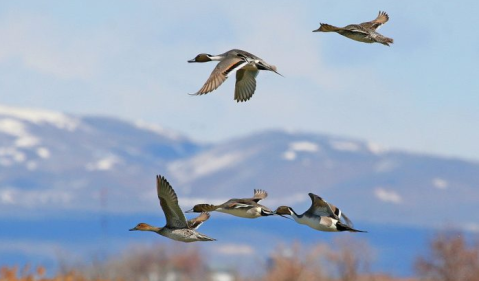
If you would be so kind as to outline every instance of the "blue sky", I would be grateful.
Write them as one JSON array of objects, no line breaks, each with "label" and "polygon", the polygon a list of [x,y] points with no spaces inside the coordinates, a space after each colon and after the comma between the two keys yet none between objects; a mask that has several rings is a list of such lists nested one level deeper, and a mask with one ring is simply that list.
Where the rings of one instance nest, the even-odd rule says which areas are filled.
[{"label": "blue sky", "polygon": [[[428,1],[374,1],[349,3],[329,1],[261,1],[245,0],[241,5],[223,1],[1,1],[0,10],[0,103],[14,106],[43,108],[77,114],[111,115],[130,120],[143,120],[182,132],[198,140],[216,141],[271,128],[321,132],[370,140],[390,147],[478,160],[479,81],[477,67],[479,48],[476,27],[479,22],[475,13],[479,8],[477,1],[446,2]],[[239,48],[252,52],[277,67],[284,78],[269,72],[259,74],[257,91],[250,101],[240,104],[233,101],[234,79],[230,79],[216,91],[205,96],[193,97],[186,94],[195,92],[203,85],[215,64],[187,64],[187,60],[202,52],[214,54],[222,53],[233,48]],[[390,48],[377,44],[362,44],[331,33],[311,33],[323,22],[340,26],[372,20],[380,10],[388,11],[391,20],[380,29],[381,33],[396,40]]]}]

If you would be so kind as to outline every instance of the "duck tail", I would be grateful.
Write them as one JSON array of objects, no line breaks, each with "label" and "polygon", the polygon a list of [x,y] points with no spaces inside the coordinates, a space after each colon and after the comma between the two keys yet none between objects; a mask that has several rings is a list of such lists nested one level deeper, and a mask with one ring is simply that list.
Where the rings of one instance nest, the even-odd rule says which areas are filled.
[{"label": "duck tail", "polygon": [[197,236],[200,241],[216,241],[216,239],[210,237],[200,233],[198,233],[198,236]]},{"label": "duck tail", "polygon": [[388,44],[393,44],[394,42],[395,41],[391,38],[385,37],[384,38],[380,43],[387,46],[391,46]]},{"label": "duck tail", "polygon": [[357,232],[367,233],[367,231],[358,230],[351,227],[342,223],[338,222],[337,225],[337,227],[338,231],[342,231]]},{"label": "duck tail", "polygon": [[328,24],[320,23],[320,25],[319,29],[312,31],[315,32],[336,32],[342,29],[335,26],[333,26]]}]

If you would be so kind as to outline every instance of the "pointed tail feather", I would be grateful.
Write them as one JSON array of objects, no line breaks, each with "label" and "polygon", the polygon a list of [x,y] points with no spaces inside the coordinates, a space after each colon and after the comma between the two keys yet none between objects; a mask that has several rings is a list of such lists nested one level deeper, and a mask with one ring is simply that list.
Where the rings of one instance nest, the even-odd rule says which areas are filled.
[{"label": "pointed tail feather", "polygon": [[368,233],[367,232],[367,231],[358,230],[351,227],[342,223],[338,222],[337,225],[336,224],[338,230],[341,231],[358,232]]},{"label": "pointed tail feather", "polygon": [[394,42],[395,41],[391,38],[385,37],[379,42],[384,45],[389,46],[389,44],[393,44]]},{"label": "pointed tail feather", "polygon": [[200,233],[199,232],[197,238],[201,241],[216,241],[216,239],[210,237]]}]

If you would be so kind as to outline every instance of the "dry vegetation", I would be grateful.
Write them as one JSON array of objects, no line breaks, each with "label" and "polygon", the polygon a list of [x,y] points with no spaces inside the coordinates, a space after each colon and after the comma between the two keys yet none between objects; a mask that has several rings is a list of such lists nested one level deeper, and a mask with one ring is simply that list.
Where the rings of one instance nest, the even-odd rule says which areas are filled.
[{"label": "dry vegetation", "polygon": [[[306,247],[298,243],[288,246],[279,246],[270,256],[264,268],[264,272],[258,276],[243,276],[239,274],[229,274],[229,279],[220,279],[224,280],[305,281],[313,280],[322,281],[393,281],[419,280],[430,281],[470,281],[479,280],[479,244],[472,244],[467,242],[463,235],[459,234],[452,235],[443,233],[438,235],[430,242],[427,255],[419,257],[414,264],[419,279],[401,279],[382,274],[371,274],[369,266],[373,259],[373,254],[370,248],[365,242],[343,238],[337,240],[330,245],[322,244]],[[73,266],[63,266],[56,276],[46,277],[45,269],[41,267],[34,270],[26,266],[20,270],[16,267],[12,268],[3,267],[0,271],[0,281],[114,281],[132,280],[136,281],[183,280],[221,280],[215,278],[214,272],[210,271],[198,248],[193,245],[181,246],[181,250],[175,243],[175,247],[160,245],[146,248],[142,247],[131,248],[122,255],[104,262],[97,262],[93,265]]]},{"label": "dry vegetation", "polygon": [[479,280],[479,245],[477,242],[473,245],[468,245],[466,240],[463,234],[457,233],[453,234],[449,233],[440,233],[430,242],[429,253],[424,257],[419,257],[415,264],[415,268],[422,280],[447,281],[475,281]]}]

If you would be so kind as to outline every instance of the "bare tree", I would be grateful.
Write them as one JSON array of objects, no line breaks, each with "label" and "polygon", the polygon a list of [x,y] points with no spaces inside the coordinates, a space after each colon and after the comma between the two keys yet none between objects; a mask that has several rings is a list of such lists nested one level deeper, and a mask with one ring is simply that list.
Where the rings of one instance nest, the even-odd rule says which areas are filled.
[{"label": "bare tree", "polygon": [[145,246],[132,246],[116,258],[113,258],[106,262],[85,267],[84,272],[88,272],[89,276],[96,278],[121,279],[127,280],[144,281],[178,280],[178,281],[201,280],[208,280],[208,270],[203,258],[201,256],[200,250],[195,245],[171,245],[158,244],[147,247]]},{"label": "bare tree", "polygon": [[334,273],[343,281],[353,281],[358,280],[360,276],[365,277],[366,273],[369,273],[369,268],[372,255],[372,251],[368,244],[364,241],[352,238],[351,236],[346,236],[335,239],[333,246],[329,248],[327,256],[328,261],[332,264],[336,272]]},{"label": "bare tree", "polygon": [[279,246],[271,256],[269,260],[269,263],[266,274],[261,279],[269,281],[298,281],[321,280],[328,280],[322,275],[321,262],[321,257],[325,250],[324,245],[317,245],[310,247],[306,250],[298,243],[294,243],[291,247]]},{"label": "bare tree", "polygon": [[420,277],[424,280],[445,281],[474,281],[479,280],[479,246],[476,242],[474,245],[468,245],[464,236],[462,233],[440,233],[430,242],[429,253],[424,257],[418,257],[415,263],[415,268]]}]

